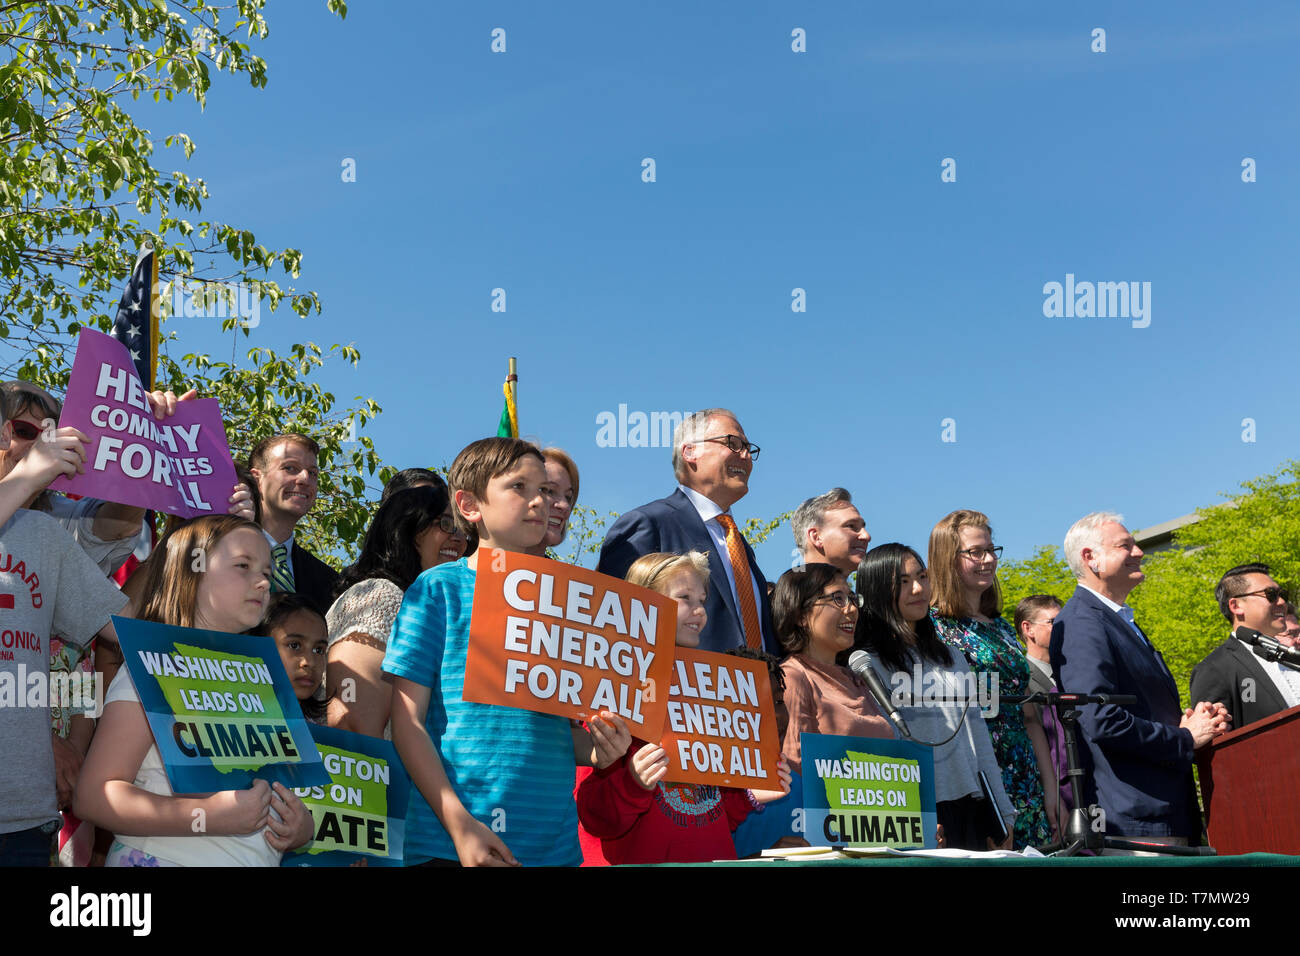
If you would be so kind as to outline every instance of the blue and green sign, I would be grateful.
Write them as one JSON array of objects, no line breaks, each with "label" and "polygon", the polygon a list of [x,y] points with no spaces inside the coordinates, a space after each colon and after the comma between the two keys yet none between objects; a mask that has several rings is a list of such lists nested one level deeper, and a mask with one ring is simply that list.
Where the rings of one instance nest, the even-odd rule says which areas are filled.
[{"label": "blue and green sign", "polygon": [[199,793],[246,788],[257,778],[289,787],[310,787],[330,782],[272,637],[237,635],[114,617],[114,623],[129,673],[147,717],[170,784],[176,793]]},{"label": "blue and green sign", "polygon": [[804,733],[800,737],[806,837],[812,845],[851,846],[888,846],[898,848],[934,848],[937,821],[934,794],[933,759],[929,749],[904,741],[812,734]]},{"label": "blue and green sign", "polygon": [[393,745],[385,740],[312,724],[310,729],[331,780],[329,784],[295,790],[314,816],[315,834],[312,843],[284,855],[281,866],[349,866],[363,859],[369,866],[401,866],[403,862],[405,821],[410,783]]}]

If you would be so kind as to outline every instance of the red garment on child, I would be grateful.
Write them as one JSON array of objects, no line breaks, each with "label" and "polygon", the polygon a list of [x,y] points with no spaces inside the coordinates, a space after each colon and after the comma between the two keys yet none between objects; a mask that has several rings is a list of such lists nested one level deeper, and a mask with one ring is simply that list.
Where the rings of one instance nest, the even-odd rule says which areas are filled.
[{"label": "red garment on child", "polygon": [[642,744],[636,741],[627,754],[605,770],[596,770],[580,784],[576,798],[580,823],[590,834],[600,838],[605,857],[612,864],[690,863],[737,859],[732,832],[753,809],[747,791],[705,785],[660,783],[650,792],[642,788],[629,771],[626,763]]},{"label": "red garment on child", "polygon": [[[583,858],[582,866],[606,866],[610,865],[603,853],[601,840],[591,835],[579,821],[578,831],[579,843]],[[589,766],[577,766],[574,795],[577,800],[579,790],[582,784],[593,772],[593,768]]]}]

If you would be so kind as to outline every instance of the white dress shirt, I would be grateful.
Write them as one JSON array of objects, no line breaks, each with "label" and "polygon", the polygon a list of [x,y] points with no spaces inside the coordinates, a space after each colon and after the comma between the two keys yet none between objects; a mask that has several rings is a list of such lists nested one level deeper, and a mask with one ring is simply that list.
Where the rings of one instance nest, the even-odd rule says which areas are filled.
[{"label": "white dress shirt", "polygon": [[1284,666],[1279,662],[1267,660],[1254,655],[1252,646],[1243,641],[1243,645],[1255,658],[1256,663],[1262,668],[1272,681],[1283,698],[1288,708],[1300,705],[1300,673]]},{"label": "white dress shirt", "polygon": [[1136,624],[1133,609],[1126,604],[1120,605],[1095,590],[1080,582],[1078,585],[1093,594],[1108,607],[1117,613],[1130,627],[1133,632],[1147,647],[1154,648],[1150,641]]},{"label": "white dress shirt", "polygon": [[[726,512],[710,499],[694,490],[679,484],[679,488],[693,505],[702,520],[721,561],[727,577],[729,587],[737,613],[741,615],[741,608],[736,587],[735,576],[726,544],[726,530],[716,518]],[[750,581],[761,630],[763,623],[763,600],[759,592],[758,575],[754,573],[751,565]],[[769,635],[763,634],[765,646]],[[740,522],[736,522],[739,532]],[[742,635],[744,629],[742,620]]]},{"label": "white dress shirt", "polygon": [[[282,545],[286,548],[286,562],[288,566],[289,572],[294,581],[296,587],[296,576],[294,573],[293,561],[292,557],[294,541],[294,534],[291,532],[290,536],[283,542],[278,542],[263,528],[263,532],[264,536],[269,543],[273,552],[275,547]],[[271,561],[273,568],[275,563],[274,552]]]}]

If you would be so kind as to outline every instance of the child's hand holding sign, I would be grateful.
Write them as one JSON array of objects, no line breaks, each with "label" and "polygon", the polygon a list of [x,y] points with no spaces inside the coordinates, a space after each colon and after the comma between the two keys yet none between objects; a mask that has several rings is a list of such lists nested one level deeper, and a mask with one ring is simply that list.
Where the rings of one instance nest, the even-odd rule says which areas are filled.
[{"label": "child's hand holding sign", "polygon": [[627,767],[630,775],[644,790],[652,790],[662,780],[668,769],[668,760],[666,752],[658,745],[647,744],[638,750],[628,762]]}]

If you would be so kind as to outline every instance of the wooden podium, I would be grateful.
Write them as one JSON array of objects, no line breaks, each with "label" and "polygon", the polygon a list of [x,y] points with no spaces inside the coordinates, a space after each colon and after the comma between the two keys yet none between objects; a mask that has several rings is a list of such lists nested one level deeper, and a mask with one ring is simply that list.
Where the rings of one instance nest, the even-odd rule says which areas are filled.
[{"label": "wooden podium", "polygon": [[1226,734],[1203,749],[1197,759],[1202,798],[1210,844],[1222,855],[1262,852],[1300,854],[1300,819],[1296,812],[1300,789],[1300,707],[1294,707]]}]

